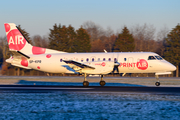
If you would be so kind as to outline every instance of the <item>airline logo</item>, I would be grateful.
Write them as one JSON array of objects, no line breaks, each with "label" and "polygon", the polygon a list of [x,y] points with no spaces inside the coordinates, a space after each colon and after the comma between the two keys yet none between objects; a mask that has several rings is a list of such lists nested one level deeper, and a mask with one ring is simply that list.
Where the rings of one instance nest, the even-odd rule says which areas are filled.
[{"label": "airline logo", "polygon": [[16,50],[20,50],[25,46],[26,42],[25,38],[24,38],[18,30],[19,29],[12,29],[12,31],[9,24],[5,24],[5,27],[7,35],[7,39],[9,47],[9,49]]},{"label": "airline logo", "polygon": [[104,67],[106,64],[107,63],[103,62],[101,63],[97,63],[94,65],[100,65]]},{"label": "airline logo", "polygon": [[104,67],[106,65],[105,61],[104,63],[103,61],[101,65]]},{"label": "airline logo", "polygon": [[146,61],[147,60],[141,59],[137,62],[137,68],[142,70],[146,70],[148,67],[148,62]]},{"label": "airline logo", "polygon": [[120,67],[136,67],[141,70],[146,70],[148,67],[148,62],[146,60],[142,59],[141,59],[136,63],[120,63]]}]

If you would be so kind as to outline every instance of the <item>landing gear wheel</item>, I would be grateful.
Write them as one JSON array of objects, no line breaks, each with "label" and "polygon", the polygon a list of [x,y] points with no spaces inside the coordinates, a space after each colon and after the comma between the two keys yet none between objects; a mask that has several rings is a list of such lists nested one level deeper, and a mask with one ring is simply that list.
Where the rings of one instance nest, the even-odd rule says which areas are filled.
[{"label": "landing gear wheel", "polygon": [[99,85],[100,84],[102,86],[103,86],[107,83],[104,81],[100,81]]},{"label": "landing gear wheel", "polygon": [[88,87],[89,86],[89,82],[88,81],[84,81],[83,84],[84,87]]},{"label": "landing gear wheel", "polygon": [[156,86],[160,86],[160,82],[156,82],[155,84]]}]

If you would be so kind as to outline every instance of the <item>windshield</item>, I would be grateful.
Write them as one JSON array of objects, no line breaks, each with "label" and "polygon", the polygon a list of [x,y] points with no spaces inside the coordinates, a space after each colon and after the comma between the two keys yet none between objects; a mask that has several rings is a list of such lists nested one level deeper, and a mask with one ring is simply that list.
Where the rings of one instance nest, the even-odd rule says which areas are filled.
[{"label": "windshield", "polygon": [[159,60],[163,60],[163,58],[159,56],[154,56]]},{"label": "windshield", "polygon": [[148,59],[149,60],[155,60],[157,59],[153,56],[149,56]]}]

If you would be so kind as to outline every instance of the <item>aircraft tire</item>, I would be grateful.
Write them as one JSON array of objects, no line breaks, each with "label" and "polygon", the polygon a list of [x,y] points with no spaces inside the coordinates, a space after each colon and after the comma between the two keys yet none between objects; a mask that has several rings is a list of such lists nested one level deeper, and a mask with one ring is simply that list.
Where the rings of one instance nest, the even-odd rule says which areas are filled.
[{"label": "aircraft tire", "polygon": [[84,81],[83,84],[84,87],[88,87],[89,86],[89,82],[88,81]]},{"label": "aircraft tire", "polygon": [[160,82],[156,82],[155,84],[156,86],[160,86]]},{"label": "aircraft tire", "polygon": [[103,86],[107,83],[104,81],[100,81],[99,85],[100,84],[102,86]]}]

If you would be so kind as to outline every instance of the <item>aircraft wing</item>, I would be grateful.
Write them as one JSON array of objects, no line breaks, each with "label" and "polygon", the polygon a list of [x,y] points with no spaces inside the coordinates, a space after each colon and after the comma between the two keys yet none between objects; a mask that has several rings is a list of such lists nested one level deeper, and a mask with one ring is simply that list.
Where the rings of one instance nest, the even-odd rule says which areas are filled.
[{"label": "aircraft wing", "polygon": [[95,68],[88,65],[84,64],[71,60],[62,60],[67,64],[71,64],[81,68],[86,68],[95,69]]}]

